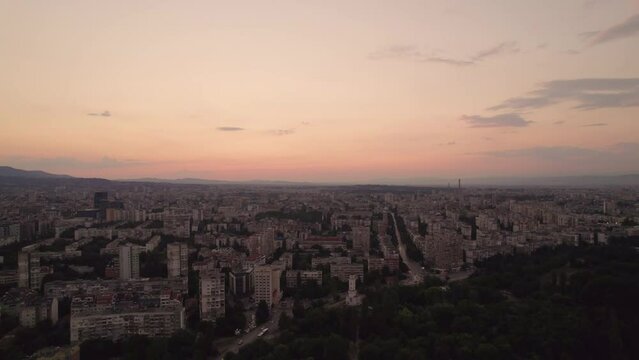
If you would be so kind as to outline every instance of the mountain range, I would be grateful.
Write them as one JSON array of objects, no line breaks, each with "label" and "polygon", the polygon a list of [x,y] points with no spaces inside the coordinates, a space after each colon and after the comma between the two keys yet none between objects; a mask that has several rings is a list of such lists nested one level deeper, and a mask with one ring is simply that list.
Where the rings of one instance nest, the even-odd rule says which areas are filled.
[{"label": "mountain range", "polygon": [[[498,177],[462,178],[462,186],[559,186],[563,187],[612,186],[639,186],[639,174],[627,174],[625,175],[599,175],[577,176],[517,177]],[[178,184],[209,185],[263,185],[280,186],[357,185],[352,182],[334,182],[330,183],[322,182],[305,182],[265,180],[232,181],[222,180],[191,178],[170,179],[154,178],[139,178],[131,179],[109,180],[121,182],[159,183]],[[378,179],[364,183],[368,185],[441,186],[447,186],[456,187],[458,179],[434,178]],[[6,166],[0,166],[0,177],[16,179],[83,179],[67,175],[53,174],[37,170],[24,170]]]}]

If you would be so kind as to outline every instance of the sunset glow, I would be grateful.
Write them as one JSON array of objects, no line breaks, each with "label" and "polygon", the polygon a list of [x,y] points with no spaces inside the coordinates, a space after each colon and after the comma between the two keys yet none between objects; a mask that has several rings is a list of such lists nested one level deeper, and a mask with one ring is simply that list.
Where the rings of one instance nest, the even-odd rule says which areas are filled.
[{"label": "sunset glow", "polygon": [[438,1],[251,1],[82,1],[2,1],[0,10],[0,164],[78,176],[123,179],[146,177],[245,180],[251,179],[362,182],[428,177],[462,177],[610,174],[639,172],[639,8],[636,1]]}]

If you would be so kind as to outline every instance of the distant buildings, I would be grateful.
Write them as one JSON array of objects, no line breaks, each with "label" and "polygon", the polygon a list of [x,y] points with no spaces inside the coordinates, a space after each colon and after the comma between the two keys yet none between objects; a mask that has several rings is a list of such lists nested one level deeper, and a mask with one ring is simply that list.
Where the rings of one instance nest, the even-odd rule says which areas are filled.
[{"label": "distant buildings", "polygon": [[337,277],[340,281],[347,282],[351,275],[355,275],[361,279],[359,280],[363,280],[364,270],[363,264],[359,263],[354,263],[352,264],[331,264],[330,267],[331,277]]},{"label": "distant buildings", "polygon": [[119,247],[119,271],[121,280],[138,279],[140,276],[140,268],[139,255],[142,249],[138,246],[129,244],[125,245]]},{"label": "distant buildings", "polygon": [[299,285],[305,285],[312,282],[320,286],[322,285],[322,271],[291,270],[287,270],[285,275],[286,281],[286,286],[289,288],[295,288]]}]

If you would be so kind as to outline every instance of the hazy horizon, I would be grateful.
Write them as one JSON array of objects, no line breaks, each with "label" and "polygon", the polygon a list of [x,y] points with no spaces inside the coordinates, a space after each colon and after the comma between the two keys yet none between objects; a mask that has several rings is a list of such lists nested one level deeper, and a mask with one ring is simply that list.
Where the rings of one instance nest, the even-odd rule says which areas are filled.
[{"label": "hazy horizon", "polygon": [[396,3],[377,1],[278,2],[276,6],[262,2],[188,1],[65,1],[47,2],[25,1],[0,3],[0,124],[0,165],[76,176],[115,179],[149,178],[331,182],[364,182],[379,179],[520,177],[639,174],[639,0],[573,0],[553,2],[499,0],[476,2],[407,1]]}]

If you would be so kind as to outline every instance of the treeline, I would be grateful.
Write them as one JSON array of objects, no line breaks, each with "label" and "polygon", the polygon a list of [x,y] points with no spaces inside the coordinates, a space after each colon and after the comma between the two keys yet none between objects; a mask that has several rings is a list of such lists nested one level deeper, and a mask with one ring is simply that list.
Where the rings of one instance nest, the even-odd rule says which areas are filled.
[{"label": "treeline", "polygon": [[497,256],[478,264],[478,274],[464,281],[446,284],[429,277],[422,286],[366,289],[366,297],[361,307],[336,309],[315,308],[294,319],[283,318],[282,335],[273,343],[258,342],[248,345],[226,359],[295,359],[299,358],[338,359],[357,354],[360,359],[615,359],[639,359],[639,309],[639,255],[635,249],[636,243],[613,242],[608,246],[560,247],[553,249],[542,249],[530,255]]}]

